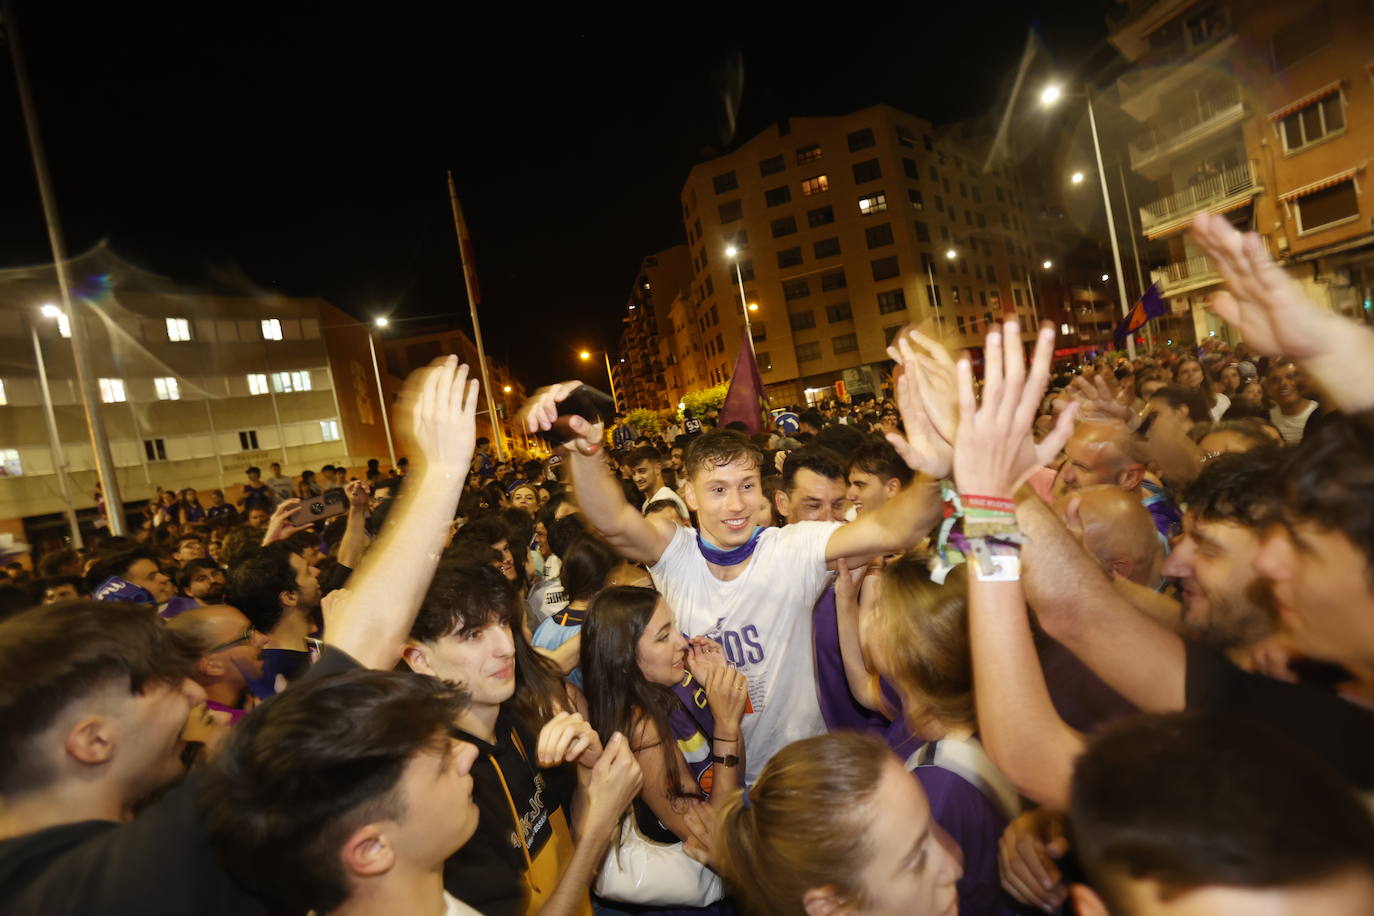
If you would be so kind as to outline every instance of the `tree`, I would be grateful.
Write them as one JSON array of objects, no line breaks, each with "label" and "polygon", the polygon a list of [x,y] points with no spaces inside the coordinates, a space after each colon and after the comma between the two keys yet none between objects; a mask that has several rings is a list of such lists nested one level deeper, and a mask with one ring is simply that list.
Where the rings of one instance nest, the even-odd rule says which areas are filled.
[{"label": "tree", "polygon": [[667,425],[657,411],[644,408],[637,408],[627,413],[624,418],[624,422],[635,429],[642,435],[648,436],[661,435]]},{"label": "tree", "polygon": [[710,388],[687,392],[682,399],[684,408],[692,411],[693,415],[699,418],[703,416],[707,410],[720,408],[726,397],[729,387],[727,382]]}]

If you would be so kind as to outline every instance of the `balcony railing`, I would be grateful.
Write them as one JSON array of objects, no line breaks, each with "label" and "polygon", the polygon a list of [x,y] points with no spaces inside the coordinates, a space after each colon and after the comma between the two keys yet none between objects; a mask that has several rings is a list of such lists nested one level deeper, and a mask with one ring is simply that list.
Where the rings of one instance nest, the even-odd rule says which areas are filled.
[{"label": "balcony railing", "polygon": [[1152,281],[1158,284],[1165,295],[1173,295],[1220,282],[1220,276],[1212,259],[1205,255],[1197,255],[1186,260],[1169,264],[1163,268],[1151,272]]},{"label": "balcony railing", "polygon": [[1141,165],[1169,153],[1174,152],[1205,136],[1213,129],[1238,120],[1244,115],[1244,105],[1238,97],[1232,96],[1202,100],[1195,109],[1152,130],[1138,141],[1130,144],[1131,165],[1133,169],[1139,169]]},{"label": "balcony railing", "polygon": [[1215,209],[1251,197],[1261,189],[1255,162],[1251,160],[1220,172],[1196,179],[1183,189],[1140,208],[1142,231],[1148,234],[1161,230],[1171,223],[1178,222],[1195,213]]}]

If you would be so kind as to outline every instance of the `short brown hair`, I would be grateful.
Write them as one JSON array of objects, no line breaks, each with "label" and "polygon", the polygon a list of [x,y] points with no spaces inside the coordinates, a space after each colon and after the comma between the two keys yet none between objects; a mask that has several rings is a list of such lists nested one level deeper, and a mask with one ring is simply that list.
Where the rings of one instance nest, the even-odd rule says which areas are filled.
[{"label": "short brown hair", "polygon": [[755,467],[761,468],[764,461],[764,454],[750,439],[733,431],[717,430],[694,437],[688,445],[684,454],[683,468],[688,480],[703,469],[721,467],[734,463],[742,458],[752,462]]},{"label": "short brown hair", "polygon": [[0,625],[0,795],[9,796],[42,788],[56,775],[41,763],[45,756],[34,751],[29,742],[51,726],[69,706],[104,690],[119,688],[136,695],[154,683],[178,684],[191,675],[200,654],[188,638],[166,629],[149,606],[82,599],[29,609]]},{"label": "short brown hair", "polygon": [[861,875],[873,852],[860,840],[871,817],[871,803],[886,765],[899,762],[888,746],[874,735],[837,731],[793,742],[771,758],[750,791],[748,808],[740,789],[729,795],[720,813],[717,845],[722,873],[742,901],[745,912],[804,914],[803,897],[808,890],[827,886],[860,905],[865,903]]}]

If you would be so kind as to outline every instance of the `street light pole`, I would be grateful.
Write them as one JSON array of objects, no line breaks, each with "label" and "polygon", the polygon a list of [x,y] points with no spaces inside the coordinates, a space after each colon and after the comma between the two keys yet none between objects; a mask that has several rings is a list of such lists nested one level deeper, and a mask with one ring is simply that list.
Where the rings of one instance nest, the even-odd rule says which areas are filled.
[{"label": "street light pole", "polygon": [[126,534],[123,504],[115,466],[100,409],[96,381],[87,358],[84,320],[72,303],[66,253],[57,212],[54,192],[46,163],[34,105],[16,26],[13,2],[3,2],[3,18],[32,159],[48,232],[63,307],[68,318],[77,379],[99,479],[106,504],[109,532],[119,537]]},{"label": "street light pole", "polygon": [[613,377],[611,365],[609,361],[609,355],[608,351],[603,351],[603,356],[612,397],[614,410],[620,413],[620,407]]},{"label": "street light pole", "polygon": [[[392,435],[389,423],[389,413],[381,378],[375,348],[373,331],[369,327],[368,334],[369,347],[379,400],[379,405],[386,437],[389,455],[392,469],[397,467],[397,462]],[[377,319],[375,323],[378,328],[386,325],[386,318]]]},{"label": "street light pole", "polygon": [[733,261],[737,278],[746,335],[750,348],[751,356],[756,356],[749,313],[749,308],[742,278],[742,272],[738,256],[738,250],[732,246],[727,249],[726,253]]},{"label": "street light pole", "polygon": [[[1087,106],[1097,166],[1114,260],[1115,271],[1120,299],[1120,307],[1123,319],[1129,315],[1131,307],[1127,299],[1123,267],[1104,168],[1091,93],[1091,87],[1087,87]],[[1134,333],[1127,333],[1128,358],[1134,360],[1135,356]]]},{"label": "street light pole", "polygon": [[70,491],[63,452],[39,337],[35,326],[31,319],[25,316],[30,331],[40,389],[43,401],[45,419],[54,469],[74,549],[81,550],[84,545]]}]

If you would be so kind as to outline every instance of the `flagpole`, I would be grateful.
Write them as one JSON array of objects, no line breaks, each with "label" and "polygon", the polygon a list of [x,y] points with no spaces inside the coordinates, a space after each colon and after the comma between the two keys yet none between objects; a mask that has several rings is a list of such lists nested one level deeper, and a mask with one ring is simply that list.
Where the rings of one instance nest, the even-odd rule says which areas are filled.
[{"label": "flagpole", "polygon": [[[1122,263],[1114,220],[1103,163],[1092,101],[1091,88],[1088,87],[1087,106],[1097,166],[1102,190],[1109,235],[1112,247],[1119,292],[1121,300],[1120,307],[1123,318],[1128,315],[1130,307],[1127,301]],[[1127,337],[1128,357],[1134,361],[1135,355],[1134,335]]]},{"label": "flagpole", "polygon": [[504,429],[499,425],[492,387],[490,381],[478,314],[479,295],[471,249],[471,241],[458,197],[452,171],[447,173],[452,209],[459,243],[462,268],[474,332],[475,343],[478,355],[482,389],[485,396],[498,461],[505,461]]}]

